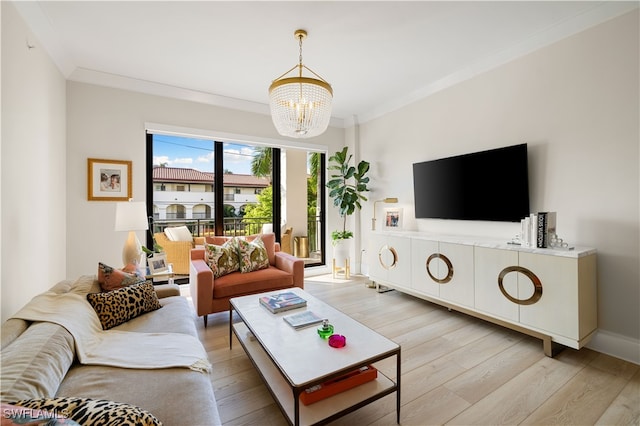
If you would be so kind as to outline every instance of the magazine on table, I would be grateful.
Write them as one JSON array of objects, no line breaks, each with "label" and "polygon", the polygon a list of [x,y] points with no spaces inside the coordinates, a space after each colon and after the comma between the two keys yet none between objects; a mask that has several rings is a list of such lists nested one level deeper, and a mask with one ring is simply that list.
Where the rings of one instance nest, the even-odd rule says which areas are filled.
[{"label": "magazine on table", "polygon": [[277,313],[288,310],[303,307],[307,304],[306,300],[292,292],[284,292],[261,297],[259,302],[273,313]]},{"label": "magazine on table", "polygon": [[290,325],[296,329],[304,328],[316,324],[321,323],[324,319],[311,311],[305,311],[296,314],[288,315],[282,318]]}]

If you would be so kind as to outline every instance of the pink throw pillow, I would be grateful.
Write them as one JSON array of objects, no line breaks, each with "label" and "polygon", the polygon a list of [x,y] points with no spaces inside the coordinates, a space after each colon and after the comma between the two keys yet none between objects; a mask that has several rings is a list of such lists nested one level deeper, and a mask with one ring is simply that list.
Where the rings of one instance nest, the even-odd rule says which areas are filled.
[{"label": "pink throw pillow", "polygon": [[103,292],[110,291],[129,286],[137,283],[144,282],[144,278],[137,275],[120,270],[99,262],[98,271],[98,281]]}]

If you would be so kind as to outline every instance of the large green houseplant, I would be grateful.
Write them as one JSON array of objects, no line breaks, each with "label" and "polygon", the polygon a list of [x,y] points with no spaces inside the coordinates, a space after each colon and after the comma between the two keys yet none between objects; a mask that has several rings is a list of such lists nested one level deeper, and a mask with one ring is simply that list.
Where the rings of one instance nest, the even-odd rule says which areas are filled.
[{"label": "large green houseplant", "polygon": [[369,179],[366,175],[370,166],[369,162],[365,161],[360,161],[356,166],[350,165],[353,156],[348,153],[348,147],[344,147],[342,150],[337,152],[329,158],[328,170],[330,171],[330,179],[326,185],[330,190],[329,197],[333,199],[333,204],[339,209],[339,213],[343,220],[342,230],[336,230],[332,232],[332,238],[334,245],[338,242],[353,237],[353,232],[347,230],[347,217],[355,212],[355,210],[361,208],[361,201],[367,201],[367,199],[362,193],[370,191],[367,187]]}]

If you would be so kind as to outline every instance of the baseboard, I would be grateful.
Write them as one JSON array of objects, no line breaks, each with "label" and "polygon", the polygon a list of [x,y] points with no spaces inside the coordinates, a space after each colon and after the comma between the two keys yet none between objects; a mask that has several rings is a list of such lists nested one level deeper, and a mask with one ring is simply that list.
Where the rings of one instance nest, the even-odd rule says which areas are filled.
[{"label": "baseboard", "polygon": [[622,335],[602,330],[598,330],[590,341],[586,346],[590,349],[609,355],[640,365],[640,340],[633,339]]}]

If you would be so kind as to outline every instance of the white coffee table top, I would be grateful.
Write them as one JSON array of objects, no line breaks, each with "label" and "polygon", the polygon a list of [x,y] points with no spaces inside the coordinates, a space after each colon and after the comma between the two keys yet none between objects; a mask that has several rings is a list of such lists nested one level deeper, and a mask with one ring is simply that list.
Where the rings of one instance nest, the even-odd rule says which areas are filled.
[{"label": "white coffee table top", "polygon": [[[290,289],[266,292],[262,294],[239,297],[231,299],[232,305],[272,359],[293,386],[302,386],[317,379],[343,369],[355,368],[368,360],[398,349],[397,344],[309,294],[301,289],[295,287]],[[328,345],[328,341],[319,337],[316,330],[320,324],[297,330],[290,326],[281,318],[295,314],[309,309],[321,317],[327,318],[334,327],[334,333],[344,335],[346,339],[346,346],[342,348],[333,348]],[[273,314],[259,303],[259,297],[288,291],[294,292],[307,301],[306,307]]]}]

